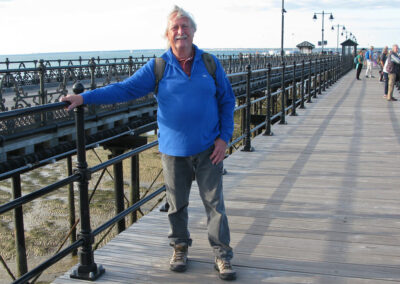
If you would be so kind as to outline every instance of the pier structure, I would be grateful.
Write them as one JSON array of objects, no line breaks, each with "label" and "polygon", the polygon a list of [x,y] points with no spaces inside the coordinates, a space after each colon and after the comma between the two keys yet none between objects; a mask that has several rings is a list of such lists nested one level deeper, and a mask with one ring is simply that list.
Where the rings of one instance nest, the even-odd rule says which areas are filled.
[{"label": "pier structure", "polygon": [[[131,159],[133,167],[131,174],[132,196],[137,192],[137,172],[138,154],[157,145],[157,141],[148,143],[138,135],[154,126],[154,122],[145,123],[98,140],[92,140],[85,126],[90,123],[90,109],[85,109],[82,105],[73,115],[76,147],[65,156],[71,164],[70,156],[77,155],[76,171],[69,170],[68,177],[30,193],[22,195],[21,175],[33,168],[42,166],[37,162],[0,172],[1,179],[11,178],[13,182],[13,200],[0,205],[0,215],[14,210],[18,266],[18,279],[13,283],[24,283],[39,276],[43,271],[61,259],[79,248],[79,265],[67,275],[82,280],[108,279],[107,264],[98,261],[97,253],[101,250],[93,250],[94,240],[118,223],[118,233],[126,232],[145,221],[144,217],[127,230],[123,220],[141,208],[143,204],[155,198],[165,191],[165,187],[161,186],[145,197],[131,198],[129,203],[124,202],[125,197],[121,191],[123,180],[119,164],[126,159]],[[281,129],[290,129],[291,121],[301,117],[301,122],[308,117],[313,118],[313,113],[307,109],[319,105],[328,112],[332,106],[322,104],[324,98],[331,94],[343,80],[343,76],[352,68],[352,57],[335,56],[318,58],[311,57],[307,60],[289,62],[286,60],[274,68],[270,62],[264,68],[254,69],[252,65],[247,65],[245,71],[228,74],[237,99],[236,113],[240,114],[237,130],[229,145],[228,157],[225,161],[227,173],[226,180],[231,175],[229,159],[240,156],[239,160],[248,158],[256,164],[250,164],[244,160],[240,164],[237,160],[235,165],[255,182],[257,174],[262,182],[268,184],[268,171],[260,171],[254,176],[251,171],[253,167],[257,170],[257,165],[269,156],[265,153],[260,156],[256,155],[263,147],[254,143],[261,138],[282,141],[289,137],[292,132],[277,135]],[[42,264],[28,271],[26,257],[22,205],[23,205],[75,182],[78,186],[80,209],[80,233],[71,239],[71,243]],[[108,166],[113,166],[115,177],[114,183],[116,216],[92,230],[90,216],[90,203],[88,183],[96,172],[105,171]],[[31,116],[41,118],[46,117],[49,112],[60,111],[65,107],[65,103],[52,103],[44,105],[6,111],[0,114],[0,122],[13,120]],[[109,160],[88,168],[85,150],[99,146],[110,149],[112,153]],[[85,87],[76,85],[76,92],[81,92]],[[148,226],[156,232],[164,227]],[[271,188],[278,197],[282,192],[275,188]],[[232,182],[238,184],[245,177],[239,177]],[[279,188],[290,187],[290,182],[282,184]],[[71,203],[70,215],[76,215]],[[141,243],[135,243],[135,247],[145,248]],[[154,212],[150,214],[160,214],[165,217],[165,213]],[[71,221],[71,230],[77,227]],[[120,149],[119,145],[128,145],[124,149]],[[254,200],[259,200],[258,196],[254,194]],[[150,233],[149,238],[155,236],[157,234]],[[208,261],[199,259],[200,264]],[[70,187],[69,194],[74,198]],[[296,152],[290,154],[296,157]],[[42,164],[49,163],[47,159]],[[193,200],[194,205],[199,201]],[[240,147],[244,151],[237,151]],[[191,219],[197,220],[194,215]],[[262,208],[268,208],[267,204]],[[134,271],[133,267],[128,269]],[[95,188],[91,195],[95,193]]]},{"label": "pier structure", "polygon": [[[396,283],[400,282],[400,227],[399,222],[400,196],[398,192],[400,147],[400,109],[397,102],[388,102],[381,98],[382,86],[377,80],[367,79],[357,82],[352,72],[346,75],[293,116],[287,117],[286,124],[273,126],[273,136],[260,135],[251,140],[252,152],[238,151],[229,156],[223,163],[228,172],[224,177],[224,194],[235,256],[233,261],[238,277],[235,283]],[[189,208],[189,224],[193,245],[189,250],[189,267],[185,273],[176,273],[169,271],[169,259],[171,252],[166,236],[169,228],[166,213],[155,210],[119,235],[105,246],[94,253],[96,262],[102,264],[106,271],[95,283],[221,283],[213,267],[213,253],[207,241],[207,222],[197,188],[194,182]],[[54,281],[54,284],[89,283],[81,280],[70,279],[70,271]]]}]

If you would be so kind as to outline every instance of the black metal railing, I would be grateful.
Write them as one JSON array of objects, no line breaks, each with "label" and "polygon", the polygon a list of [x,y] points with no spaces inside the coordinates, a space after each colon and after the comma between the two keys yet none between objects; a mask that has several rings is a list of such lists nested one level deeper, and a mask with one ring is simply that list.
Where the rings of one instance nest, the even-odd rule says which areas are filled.
[{"label": "black metal railing", "polygon": [[[104,142],[102,141],[89,145],[85,142],[85,116],[84,105],[75,109],[76,145],[75,152],[68,153],[69,158],[76,153],[77,157],[76,171],[69,170],[69,176],[47,186],[25,195],[21,196],[21,172],[16,171],[9,173],[7,177],[12,179],[13,200],[0,206],[0,215],[14,210],[14,224],[15,232],[18,278],[12,283],[26,283],[39,275],[46,269],[64,257],[80,249],[78,269],[70,275],[76,278],[94,280],[104,272],[103,268],[95,262],[93,254],[94,237],[116,224],[120,224],[125,217],[139,209],[142,205],[165,191],[166,187],[162,186],[149,195],[139,200],[133,200],[126,210],[123,205],[117,205],[116,215],[95,229],[91,229],[90,198],[88,188],[88,184],[95,172],[104,171],[107,167],[117,165],[127,159],[135,159],[139,153],[156,146],[159,142],[144,143],[125,153],[116,152],[112,158],[93,167],[88,167],[86,160],[86,150]],[[246,66],[246,72],[233,73],[228,75],[237,99],[237,105],[234,116],[239,117],[239,129],[228,145],[230,154],[243,145],[243,151],[252,151],[251,138],[258,134],[272,135],[272,125],[278,122],[282,124],[286,124],[286,115],[296,115],[296,108],[304,108],[306,102],[310,103],[312,98],[316,98],[352,68],[352,58],[337,56],[296,61],[291,64],[282,63],[278,66],[273,66],[269,63],[263,68],[253,70],[250,64]],[[28,271],[24,234],[24,224],[22,206],[38,198],[74,183],[78,182],[80,209],[80,232],[77,238],[71,240],[71,244],[32,270]],[[52,103],[44,105],[0,113],[0,121],[27,116],[35,115],[54,110],[60,110],[65,107],[67,103]],[[119,134],[119,137],[134,133],[134,129],[132,132]],[[72,209],[69,214],[76,214]],[[115,198],[123,199],[123,195]],[[131,175],[137,170],[133,169]],[[122,227],[117,231],[123,231]]]}]

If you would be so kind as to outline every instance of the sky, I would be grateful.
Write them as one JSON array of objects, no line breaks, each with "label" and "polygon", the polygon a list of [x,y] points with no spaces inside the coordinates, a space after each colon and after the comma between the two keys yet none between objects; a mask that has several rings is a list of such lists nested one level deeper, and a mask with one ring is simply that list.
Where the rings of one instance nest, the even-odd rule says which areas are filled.
[{"label": "sky", "polygon": [[[58,52],[152,49],[161,49],[166,48],[165,32],[167,15],[176,4],[192,14],[197,24],[197,31],[193,42],[202,48],[281,48],[281,0],[64,0],[0,0],[0,55]],[[284,48],[294,48],[299,42],[308,41],[317,46],[322,37],[322,12],[327,13],[324,18],[324,38],[327,42],[327,48],[336,48],[338,43],[342,42],[347,38],[341,34],[344,25],[349,37],[352,32],[361,47],[367,47],[371,45],[378,47],[400,43],[400,0],[317,0],[284,0],[284,5],[287,12],[284,17]],[[313,20],[313,14],[317,12],[317,20]],[[331,12],[335,20],[328,20]],[[340,29],[339,40],[337,30],[338,24]],[[330,29],[335,25],[335,30]]]}]

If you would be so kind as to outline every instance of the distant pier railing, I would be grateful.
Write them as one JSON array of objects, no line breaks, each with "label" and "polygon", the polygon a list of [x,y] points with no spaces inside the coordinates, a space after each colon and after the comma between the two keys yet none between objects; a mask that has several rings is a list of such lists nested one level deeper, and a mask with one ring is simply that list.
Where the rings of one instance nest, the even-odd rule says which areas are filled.
[{"label": "distant pier railing", "polygon": [[[76,278],[94,280],[105,271],[100,264],[95,263],[93,252],[93,244],[102,233],[116,225],[119,233],[125,229],[125,218],[130,215],[132,223],[136,220],[135,213],[142,205],[165,191],[165,186],[160,187],[145,197],[138,196],[138,171],[139,165],[138,154],[153,147],[157,146],[158,142],[147,143],[147,139],[137,136],[155,127],[155,123],[151,122],[96,141],[87,142],[89,136],[84,125],[89,123],[90,107],[79,106],[74,113],[75,129],[76,133],[74,142],[76,146],[63,157],[68,161],[68,177],[59,180],[54,183],[22,196],[21,174],[50,162],[35,161],[26,168],[22,167],[0,172],[0,179],[12,179],[12,200],[0,205],[0,215],[14,211],[14,227],[17,268],[16,278],[8,268],[10,275],[16,279],[12,283],[26,283],[33,278],[34,283],[42,272],[66,256],[80,249],[78,269],[70,276]],[[259,134],[272,135],[272,125],[276,123],[285,124],[287,115],[296,115],[296,110],[304,107],[354,67],[352,57],[340,56],[313,56],[305,58],[291,57],[292,61],[281,61],[278,65],[268,61],[261,69],[248,63],[243,71],[228,74],[237,100],[235,111],[238,123],[233,137],[229,144],[228,153],[232,153],[240,147],[245,151],[252,151],[251,138]],[[28,260],[24,234],[24,224],[22,206],[47,194],[51,194],[65,186],[69,186],[68,191],[64,194],[68,195],[70,220],[77,220],[71,222],[69,230],[70,244],[60,247],[60,251],[35,268],[28,270]],[[115,216],[95,229],[91,229],[90,199],[87,183],[92,179],[95,172],[103,171],[110,166],[114,168]],[[19,120],[28,117],[42,118],[47,116],[49,112],[64,112],[65,103],[54,102],[22,109],[16,109],[0,113],[0,124],[12,120]],[[113,152],[109,160],[89,168],[86,161],[86,149],[99,147],[100,145]],[[122,160],[131,159],[131,182],[132,188],[131,197],[126,205],[123,187]],[[79,220],[75,218],[73,182],[78,182],[80,207]],[[73,171],[71,156],[77,155],[76,171]],[[84,85],[75,84],[75,92],[79,93],[85,89]],[[74,230],[79,222],[81,226],[79,235]]]},{"label": "distant pier railing", "polygon": [[[54,60],[10,61],[0,62],[0,111],[5,111],[15,109],[56,102],[60,96],[64,95],[70,91],[72,84],[79,80],[85,85],[87,89],[92,89],[106,85],[112,82],[120,81],[130,76],[141,67],[154,57],[146,57],[137,57],[105,59],[98,58],[84,59]],[[227,74],[242,72],[246,71],[246,65],[251,65],[253,69],[260,69],[265,68],[269,64],[274,67],[284,62],[299,62],[310,59],[314,60],[327,57],[327,55],[312,54],[308,55],[296,54],[283,57],[277,56],[268,56],[256,54],[247,54],[243,55],[219,55],[218,57]]]}]

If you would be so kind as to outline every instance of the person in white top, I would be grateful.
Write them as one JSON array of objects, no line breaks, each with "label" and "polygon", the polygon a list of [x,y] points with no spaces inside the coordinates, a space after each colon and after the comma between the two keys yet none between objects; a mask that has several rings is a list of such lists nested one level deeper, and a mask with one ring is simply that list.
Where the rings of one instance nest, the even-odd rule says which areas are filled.
[{"label": "person in white top", "polygon": [[391,51],[390,52],[384,66],[384,70],[388,75],[388,92],[386,98],[389,101],[397,101],[397,99],[393,97],[393,93],[394,87],[396,81],[396,77],[400,71],[400,59],[398,53],[398,45],[394,44]]},{"label": "person in white top", "polygon": [[365,77],[375,78],[374,77],[372,74],[372,69],[373,61],[374,51],[373,53],[374,47],[372,46],[371,45],[370,50],[367,51],[365,55],[365,58],[367,62],[367,67],[365,75]]}]

